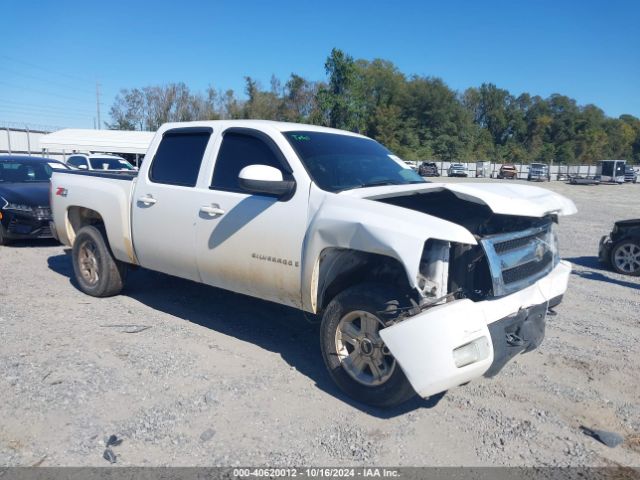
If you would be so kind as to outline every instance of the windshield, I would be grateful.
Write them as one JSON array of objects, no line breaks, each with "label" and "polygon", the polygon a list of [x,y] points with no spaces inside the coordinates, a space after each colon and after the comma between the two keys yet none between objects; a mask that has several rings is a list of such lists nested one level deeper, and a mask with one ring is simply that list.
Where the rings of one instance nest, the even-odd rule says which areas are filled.
[{"label": "windshield", "polygon": [[531,168],[534,169],[546,169],[548,165],[544,164],[533,163],[532,165],[531,163]]},{"label": "windshield", "polygon": [[333,192],[376,185],[395,185],[417,183],[426,183],[422,177],[397,157],[391,154],[385,147],[371,139],[331,133],[307,131],[282,132],[298,155],[314,182],[324,190]]},{"label": "windshield", "polygon": [[89,159],[92,169],[97,170],[134,170],[133,166],[123,159],[108,157],[95,157]]},{"label": "windshield", "polygon": [[13,161],[0,162],[0,182],[13,183],[21,183],[48,182],[54,169],[67,169],[62,164],[55,162],[42,162],[42,163],[31,161],[27,162]]}]

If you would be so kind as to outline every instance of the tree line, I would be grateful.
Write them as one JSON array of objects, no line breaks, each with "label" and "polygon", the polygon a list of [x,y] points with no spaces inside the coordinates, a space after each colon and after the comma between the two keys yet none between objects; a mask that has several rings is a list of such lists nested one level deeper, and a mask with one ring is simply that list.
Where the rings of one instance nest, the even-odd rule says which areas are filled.
[{"label": "tree line", "polygon": [[611,119],[596,105],[580,105],[568,96],[557,94],[544,98],[526,93],[516,96],[490,82],[456,93],[441,78],[403,74],[392,62],[385,60],[357,60],[338,49],[333,49],[325,63],[326,81],[311,81],[293,73],[284,83],[272,76],[268,89],[251,77],[245,77],[245,99],[240,99],[233,90],[220,90],[210,87],[204,92],[194,92],[184,83],[121,90],[111,107],[109,128],[129,130],[155,130],[164,122],[218,119],[266,119],[317,124],[358,132],[376,139],[407,161],[429,159],[469,161],[482,160],[519,163],[540,162],[570,164],[589,164],[602,159],[624,159],[640,164],[640,118],[627,114]]}]

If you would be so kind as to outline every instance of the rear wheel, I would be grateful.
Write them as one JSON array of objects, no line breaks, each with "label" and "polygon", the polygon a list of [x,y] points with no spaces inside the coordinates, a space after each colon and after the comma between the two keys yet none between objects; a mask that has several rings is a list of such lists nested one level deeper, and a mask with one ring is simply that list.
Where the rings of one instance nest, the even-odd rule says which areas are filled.
[{"label": "rear wheel", "polygon": [[635,276],[640,276],[640,239],[625,239],[615,244],[611,250],[611,255],[610,259],[613,269],[617,272],[623,274]]},{"label": "rear wheel", "polygon": [[380,337],[379,332],[385,327],[384,320],[397,315],[397,309],[410,303],[400,294],[382,285],[369,283],[352,287],[342,292],[332,300],[324,312],[321,329],[321,347],[325,363],[333,380],[347,394],[360,402],[379,407],[389,407],[401,404],[413,397],[415,393],[397,362]]},{"label": "rear wheel", "polygon": [[105,231],[102,227],[90,226],[85,226],[78,231],[72,248],[72,260],[76,280],[80,289],[86,294],[97,297],[105,297],[117,295],[122,290],[126,271],[126,264],[115,259],[107,243]]}]

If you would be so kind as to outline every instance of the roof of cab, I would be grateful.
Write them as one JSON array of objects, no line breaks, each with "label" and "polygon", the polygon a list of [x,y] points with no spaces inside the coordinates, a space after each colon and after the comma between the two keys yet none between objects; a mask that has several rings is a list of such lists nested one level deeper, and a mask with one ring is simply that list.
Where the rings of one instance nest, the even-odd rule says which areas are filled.
[{"label": "roof of cab", "polygon": [[224,129],[236,127],[248,128],[252,128],[260,130],[273,130],[281,132],[294,131],[308,131],[340,134],[368,138],[360,134],[343,130],[320,126],[307,124],[284,122],[268,120],[212,120],[208,121],[178,122],[163,124],[158,132],[163,132],[174,128],[197,127],[209,127],[214,129]]}]

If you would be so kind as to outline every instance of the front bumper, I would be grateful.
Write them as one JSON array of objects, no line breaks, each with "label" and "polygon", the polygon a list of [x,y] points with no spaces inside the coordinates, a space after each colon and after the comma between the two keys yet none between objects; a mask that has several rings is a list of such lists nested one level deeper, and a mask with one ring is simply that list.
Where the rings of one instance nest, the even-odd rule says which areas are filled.
[{"label": "front bumper", "polygon": [[43,216],[33,215],[26,213],[2,210],[2,224],[6,238],[14,240],[40,238],[53,238],[49,224],[50,220],[50,216]]},{"label": "front bumper", "polygon": [[613,243],[609,236],[604,236],[600,238],[599,247],[599,255],[598,253],[599,261],[602,263],[609,264],[610,254]]},{"label": "front bumper", "polygon": [[[415,391],[422,397],[427,397],[467,382],[478,377],[495,375],[513,356],[537,348],[544,335],[544,325],[547,308],[558,304],[566,290],[571,269],[569,262],[561,261],[550,273],[532,285],[505,297],[477,302],[466,299],[458,300],[434,307],[424,312],[380,331],[381,337],[398,362]],[[487,345],[478,349],[479,358],[463,366],[457,366],[454,351],[473,344]]]}]

